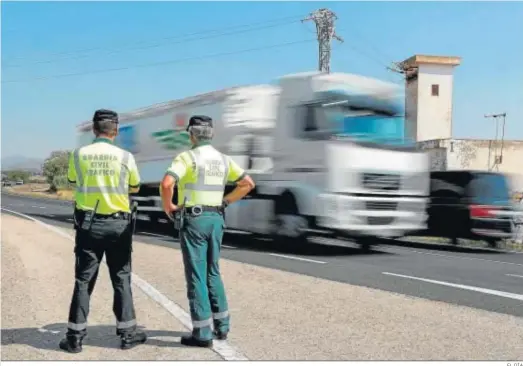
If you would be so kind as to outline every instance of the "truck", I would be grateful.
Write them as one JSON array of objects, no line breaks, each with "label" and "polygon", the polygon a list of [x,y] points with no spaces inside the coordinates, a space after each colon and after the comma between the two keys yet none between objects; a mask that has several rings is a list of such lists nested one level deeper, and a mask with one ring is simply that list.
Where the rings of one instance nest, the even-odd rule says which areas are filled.
[{"label": "truck", "polygon": [[[379,237],[396,238],[427,228],[426,208],[429,185],[429,157],[404,137],[404,110],[398,85],[354,74],[308,72],[282,76],[276,84],[239,86],[168,102],[121,114],[116,144],[134,154],[143,182],[139,192],[130,198],[138,202],[140,218],[161,223],[165,219],[159,195],[159,185],[167,168],[178,153],[191,147],[186,127],[192,115],[207,115],[213,118],[215,129],[213,146],[233,159],[256,181],[256,188],[244,199],[228,206],[225,217],[227,229],[249,233],[255,237],[268,238],[293,246],[305,246],[318,237],[350,238],[367,250]],[[92,135],[90,121],[79,125],[79,144],[91,143]],[[227,185],[225,194],[235,187]]]}]

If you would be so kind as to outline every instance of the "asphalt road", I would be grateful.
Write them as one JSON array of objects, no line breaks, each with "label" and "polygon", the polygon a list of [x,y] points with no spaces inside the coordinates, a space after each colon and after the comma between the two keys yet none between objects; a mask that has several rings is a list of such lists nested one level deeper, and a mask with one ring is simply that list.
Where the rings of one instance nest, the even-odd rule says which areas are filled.
[{"label": "asphalt road", "polygon": [[[371,253],[363,253],[355,245],[351,247],[349,243],[332,240],[295,252],[273,246],[270,242],[254,240],[247,235],[227,235],[224,241],[222,256],[231,260],[331,280],[413,296],[523,317],[523,253],[477,248],[405,242],[394,242],[380,243]],[[1,199],[1,208],[26,214],[53,225],[71,228],[72,203],[45,199],[15,196],[2,192]],[[168,227],[152,227],[141,223],[137,229],[136,240],[149,244],[179,248],[178,241],[171,236]]]}]

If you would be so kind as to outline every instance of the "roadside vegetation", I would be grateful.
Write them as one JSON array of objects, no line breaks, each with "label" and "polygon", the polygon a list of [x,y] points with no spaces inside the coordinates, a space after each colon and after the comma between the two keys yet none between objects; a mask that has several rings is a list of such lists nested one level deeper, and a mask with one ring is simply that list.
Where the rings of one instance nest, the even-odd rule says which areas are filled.
[{"label": "roadside vegetation", "polygon": [[6,190],[12,193],[28,195],[40,197],[56,198],[60,199],[69,200],[73,199],[73,186],[68,182],[67,177],[68,162],[70,151],[65,150],[53,151],[45,161],[42,167],[42,176],[31,176],[30,173],[22,171],[12,171],[6,173],[6,180],[13,182],[22,180],[25,184],[5,187]]}]

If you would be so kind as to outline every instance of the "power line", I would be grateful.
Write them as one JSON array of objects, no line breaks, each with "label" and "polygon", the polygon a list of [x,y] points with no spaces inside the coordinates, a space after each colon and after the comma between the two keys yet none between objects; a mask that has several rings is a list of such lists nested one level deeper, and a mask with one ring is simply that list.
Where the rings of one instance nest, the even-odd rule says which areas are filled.
[{"label": "power line", "polygon": [[191,57],[179,59],[163,61],[159,62],[142,64],[124,67],[105,69],[101,69],[89,71],[73,73],[52,75],[28,79],[12,80],[2,81],[2,84],[26,82],[45,80],[78,76],[102,73],[121,71],[131,69],[153,67],[198,60],[219,57],[240,54],[269,49],[279,48],[315,41],[312,39],[303,40],[278,44],[255,48],[241,50],[229,52],[200,56]]},{"label": "power line", "polygon": [[[113,54],[117,54],[123,51],[136,50],[141,50],[162,47],[162,46],[178,44],[194,41],[203,40],[207,39],[220,37],[225,36],[246,33],[263,29],[267,29],[289,24],[293,24],[288,22],[287,22],[274,25],[265,26],[254,28],[238,31],[231,32],[218,34],[212,34],[208,36],[189,39],[184,39],[173,42],[167,42],[156,44],[135,47],[115,49],[108,52],[104,53],[104,56]],[[48,60],[38,61],[33,62],[26,65],[51,63],[58,61],[65,60],[87,58],[94,55],[73,55],[72,57],[68,57]],[[4,65],[4,67],[21,67],[26,66],[24,65]]]},{"label": "power line", "polygon": [[[373,56],[369,55],[368,53],[363,51],[363,50],[352,43],[350,42],[345,42],[340,46],[345,46],[349,48],[362,56],[366,57],[368,59],[381,67],[385,69],[389,69],[386,63]],[[397,80],[392,80],[392,78],[386,78],[392,82],[397,84]],[[343,28],[341,28],[341,31],[343,32],[346,30]],[[340,30],[340,28],[337,29]]]},{"label": "power line", "polygon": [[[211,29],[211,30],[197,32],[173,36],[159,38],[157,41],[169,41],[178,39],[183,41],[184,38],[202,35],[215,32],[221,32],[234,29],[249,27],[270,23],[279,22],[276,24],[272,24],[268,26],[255,28],[256,29],[249,29],[239,30],[238,33],[267,28],[270,28],[293,23],[301,19],[297,16],[290,17],[287,17],[271,20],[228,27]],[[140,41],[132,43],[126,47],[122,47],[115,49],[112,47],[97,47],[72,51],[59,52],[49,55],[50,57],[55,56],[61,56],[74,55],[80,53],[99,51],[109,51],[111,52],[128,49],[135,49],[137,44],[150,43],[151,40],[147,41]],[[41,61],[39,60],[35,60],[27,65],[42,63],[46,63],[68,58],[59,58],[58,59],[46,60]],[[160,46],[156,44],[154,45],[147,45],[141,47],[148,48],[156,47]],[[19,67],[20,65],[14,65],[4,64],[3,67]],[[212,34],[207,37],[211,38],[219,35]],[[235,34],[235,32],[224,33],[223,35]],[[25,57],[16,57],[12,59],[25,59]],[[90,57],[83,55],[77,58]]]}]

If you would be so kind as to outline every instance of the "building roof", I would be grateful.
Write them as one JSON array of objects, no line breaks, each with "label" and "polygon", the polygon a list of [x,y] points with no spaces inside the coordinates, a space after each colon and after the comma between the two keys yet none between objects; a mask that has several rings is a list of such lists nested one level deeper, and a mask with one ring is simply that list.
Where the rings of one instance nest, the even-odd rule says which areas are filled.
[{"label": "building roof", "polygon": [[399,63],[400,67],[405,70],[410,68],[419,66],[421,64],[432,64],[453,66],[457,66],[461,64],[461,57],[453,56],[443,56],[421,55],[415,55]]}]

